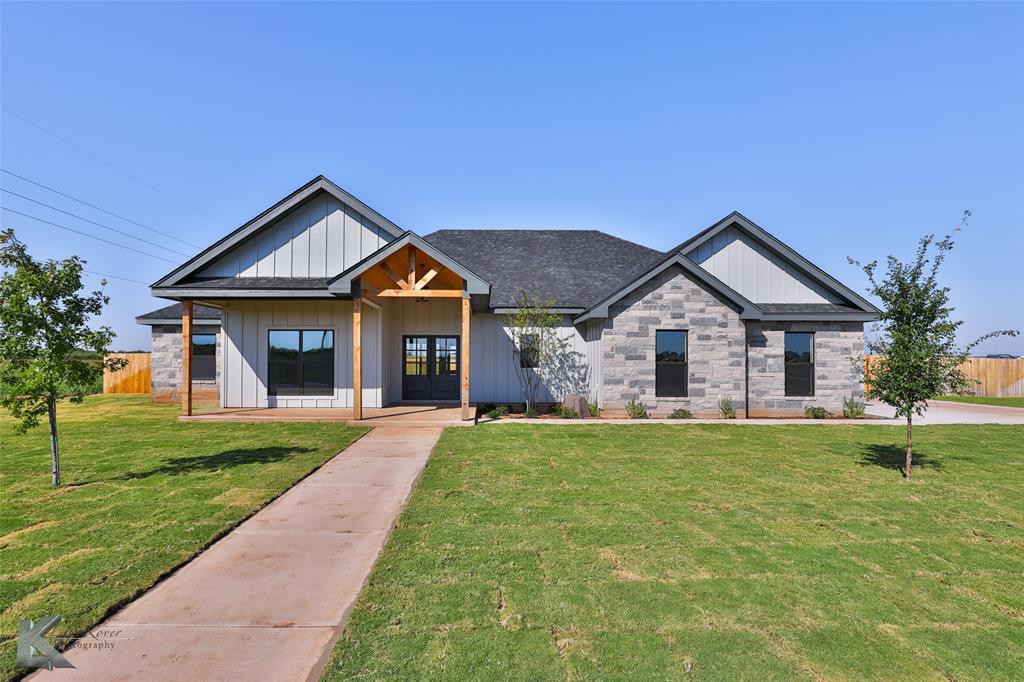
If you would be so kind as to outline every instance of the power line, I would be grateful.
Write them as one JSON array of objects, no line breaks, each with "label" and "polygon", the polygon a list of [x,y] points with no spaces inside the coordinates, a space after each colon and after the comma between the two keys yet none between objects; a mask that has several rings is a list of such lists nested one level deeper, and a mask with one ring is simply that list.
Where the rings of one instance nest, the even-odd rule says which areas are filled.
[{"label": "power line", "polygon": [[177,265],[175,261],[128,246],[61,225],[27,214],[9,208],[5,206],[0,206],[0,210],[7,211],[25,217],[71,232],[102,242],[122,248],[144,255],[171,263]]},{"label": "power line", "polygon": [[117,276],[107,274],[85,269],[82,271],[93,275],[109,278],[121,280],[128,282],[140,284],[144,286],[149,286],[149,284],[138,280]]},{"label": "power line", "polygon": [[1,191],[42,206],[111,231],[116,233],[182,256],[187,258],[190,255],[145,239],[140,238],[131,234],[64,210],[46,203],[31,198],[13,191],[4,188],[0,188]]},{"label": "power line", "polygon": [[155,186],[103,159],[74,143],[47,129],[5,106],[0,106],[2,110],[10,114],[86,155],[167,198],[191,210],[218,225],[222,225],[222,221],[216,219],[197,208],[167,193]]},{"label": "power line", "polygon": [[174,240],[198,249],[202,247],[170,234],[128,218],[53,188],[8,170],[0,168],[0,172],[10,175],[64,197],[80,203],[102,212]]}]

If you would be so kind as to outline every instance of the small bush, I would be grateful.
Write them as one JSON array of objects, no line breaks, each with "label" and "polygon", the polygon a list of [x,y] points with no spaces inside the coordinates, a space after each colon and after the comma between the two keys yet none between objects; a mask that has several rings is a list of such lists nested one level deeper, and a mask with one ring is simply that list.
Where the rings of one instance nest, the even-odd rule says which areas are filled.
[{"label": "small bush", "polygon": [[527,408],[524,414],[524,417],[529,418],[535,418],[539,416],[537,409],[533,407]]},{"label": "small bush", "polygon": [[865,405],[853,398],[846,398],[843,402],[843,413],[844,417],[852,419],[861,418],[865,412]]},{"label": "small bush", "polygon": [[719,412],[722,419],[736,419],[736,412],[731,400],[727,399],[721,399],[718,403]]},{"label": "small bush", "polygon": [[568,407],[562,406],[558,414],[558,416],[564,419],[579,419],[580,415],[576,411]]},{"label": "small bush", "polygon": [[827,419],[833,417],[833,413],[823,407],[817,406],[809,406],[805,408],[805,417],[812,419]]},{"label": "small bush", "polygon": [[693,419],[693,413],[687,409],[680,408],[673,411],[668,417],[670,419]]},{"label": "small bush", "polygon": [[599,408],[597,403],[588,403],[590,417],[599,417]]},{"label": "small bush", "polygon": [[509,410],[508,406],[504,405],[497,405],[491,409],[486,412],[486,416],[493,419],[497,419],[509,414]]},{"label": "small bush", "polygon": [[626,406],[627,415],[632,419],[648,419],[648,414],[647,409],[643,403],[639,402],[635,399],[631,399]]}]

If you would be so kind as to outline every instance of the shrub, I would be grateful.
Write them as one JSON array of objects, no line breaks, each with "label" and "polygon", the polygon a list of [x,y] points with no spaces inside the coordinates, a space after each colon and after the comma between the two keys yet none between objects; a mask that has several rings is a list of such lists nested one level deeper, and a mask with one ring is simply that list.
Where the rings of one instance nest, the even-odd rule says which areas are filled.
[{"label": "shrub", "polygon": [[539,416],[539,414],[536,408],[532,406],[528,406],[524,414],[524,417],[529,418],[535,418]]},{"label": "shrub", "polygon": [[718,402],[718,406],[721,418],[726,419],[736,419],[736,412],[731,400],[727,399],[722,399]]},{"label": "shrub", "polygon": [[508,414],[509,410],[508,406],[504,405],[497,405],[491,409],[486,412],[486,416],[493,419],[497,419],[502,417]]},{"label": "shrub", "polygon": [[680,408],[673,411],[668,417],[670,419],[693,419],[693,413],[687,409]]},{"label": "shrub", "polygon": [[843,413],[844,417],[852,419],[861,418],[865,412],[865,405],[853,398],[845,398],[843,402]]},{"label": "shrub", "polygon": [[835,415],[828,410],[819,406],[809,406],[805,408],[805,417],[812,419],[826,419],[831,418]]},{"label": "shrub", "polygon": [[588,403],[590,417],[599,417],[599,408],[597,403]]},{"label": "shrub", "polygon": [[648,414],[647,409],[643,403],[638,401],[634,398],[627,403],[626,408],[627,415],[632,419],[648,419]]}]

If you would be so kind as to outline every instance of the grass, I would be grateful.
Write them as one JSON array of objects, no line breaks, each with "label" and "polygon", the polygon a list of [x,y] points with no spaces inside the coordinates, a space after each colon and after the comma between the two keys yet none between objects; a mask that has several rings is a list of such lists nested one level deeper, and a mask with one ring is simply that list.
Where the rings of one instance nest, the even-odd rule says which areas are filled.
[{"label": "grass", "polygon": [[177,405],[153,405],[146,397],[94,396],[80,406],[61,406],[59,418],[63,487],[51,488],[49,438],[45,425],[23,436],[14,434],[12,418],[0,415],[0,680],[13,678],[17,620],[58,613],[63,620],[46,640],[81,635],[117,607],[137,595],[338,452],[365,431],[333,423],[213,424],[177,422]]},{"label": "grass", "polygon": [[936,398],[933,400],[998,406],[1024,408],[1024,397],[995,397],[973,396],[944,396]]},{"label": "grass", "polygon": [[1024,655],[1024,426],[932,426],[915,428],[918,466],[910,483],[900,479],[902,429],[885,426],[729,426],[725,425],[569,426],[508,425],[446,430],[365,589],[325,672],[326,680],[514,679],[859,680],[1020,679]]}]

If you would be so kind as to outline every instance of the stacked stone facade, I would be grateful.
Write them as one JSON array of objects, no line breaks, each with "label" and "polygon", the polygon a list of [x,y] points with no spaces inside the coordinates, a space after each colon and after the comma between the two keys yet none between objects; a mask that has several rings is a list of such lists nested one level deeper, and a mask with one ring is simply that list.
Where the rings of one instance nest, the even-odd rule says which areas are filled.
[{"label": "stacked stone facade", "polygon": [[[862,362],[864,343],[863,322],[749,322],[747,327],[750,417],[769,416],[802,416],[807,406],[822,406],[839,416],[842,412],[844,398],[853,398],[863,402],[863,389],[858,363]],[[814,395],[809,397],[785,396],[784,343],[786,331],[814,332]]]},{"label": "stacked stone facade", "polygon": [[[182,329],[180,325],[152,325],[152,360],[151,365],[152,399],[156,402],[172,402],[180,399],[180,387],[182,363]],[[217,334],[216,361],[216,380],[193,380],[193,399],[200,401],[219,401],[219,384],[221,376],[221,345],[222,339],[219,326],[197,325],[193,327],[193,334]]]},{"label": "stacked stone facade", "polygon": [[[673,265],[609,307],[602,334],[602,408],[610,415],[622,413],[631,398],[643,402],[651,416],[664,416],[679,408],[689,409],[695,416],[719,416],[718,401],[724,398],[731,400],[738,414],[742,414],[745,407],[745,328],[737,312],[689,278],[680,267]],[[655,395],[655,333],[659,330],[686,330],[688,346],[688,397],[660,397]]]},{"label": "stacked stone facade", "polygon": [[[666,416],[677,408],[686,408],[698,417],[719,417],[719,400],[730,399],[739,418],[746,416],[749,398],[749,417],[803,416],[806,406],[820,406],[841,415],[844,398],[864,399],[857,363],[863,355],[863,324],[859,322],[743,322],[735,310],[693,280],[680,268],[673,266],[609,307],[602,334],[601,393],[604,414],[620,417],[631,398],[642,402],[652,416]],[[655,395],[655,333],[659,330],[687,330],[688,397],[662,397]],[[807,397],[785,396],[784,339],[786,331],[814,332],[815,374],[814,396]]]}]

